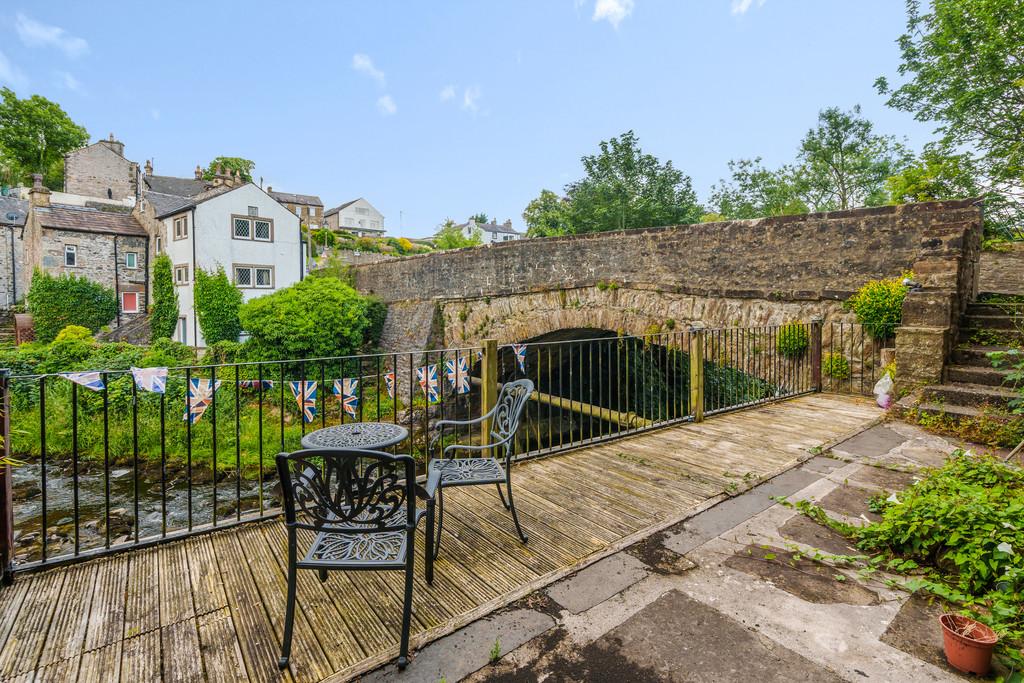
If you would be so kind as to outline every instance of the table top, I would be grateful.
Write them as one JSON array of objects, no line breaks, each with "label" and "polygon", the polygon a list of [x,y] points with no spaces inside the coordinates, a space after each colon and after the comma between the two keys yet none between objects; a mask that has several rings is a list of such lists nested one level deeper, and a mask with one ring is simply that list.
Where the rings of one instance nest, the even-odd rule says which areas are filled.
[{"label": "table top", "polygon": [[326,427],[306,434],[301,441],[302,447],[307,449],[316,448],[356,448],[373,450],[386,448],[404,441],[408,436],[408,430],[398,424],[374,422],[352,422],[344,424]]}]

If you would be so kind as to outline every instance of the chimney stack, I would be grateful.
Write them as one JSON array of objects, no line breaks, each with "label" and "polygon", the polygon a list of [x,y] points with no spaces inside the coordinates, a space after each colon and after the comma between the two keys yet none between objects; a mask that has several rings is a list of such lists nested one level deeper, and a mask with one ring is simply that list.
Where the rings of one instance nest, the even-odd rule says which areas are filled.
[{"label": "chimney stack", "polygon": [[195,179],[197,180],[201,180],[203,175],[203,172],[201,166],[197,164],[194,174],[195,174]]},{"label": "chimney stack", "polygon": [[113,133],[110,133],[107,140],[98,141],[112,151],[120,156],[124,157],[124,144],[116,139]]},{"label": "chimney stack", "polygon": [[33,186],[29,193],[29,199],[31,206],[38,207],[48,207],[50,204],[50,197],[51,191],[42,185],[42,174],[36,173],[32,174],[33,182]]},{"label": "chimney stack", "polygon": [[272,192],[272,187],[268,185],[266,189],[266,190],[268,194]]},{"label": "chimney stack", "polygon": [[510,228],[512,227],[512,223],[511,219],[506,219],[505,224],[504,222],[504,227]]},{"label": "chimney stack", "polygon": [[151,160],[147,160],[144,168],[146,176],[153,176],[153,166]]}]

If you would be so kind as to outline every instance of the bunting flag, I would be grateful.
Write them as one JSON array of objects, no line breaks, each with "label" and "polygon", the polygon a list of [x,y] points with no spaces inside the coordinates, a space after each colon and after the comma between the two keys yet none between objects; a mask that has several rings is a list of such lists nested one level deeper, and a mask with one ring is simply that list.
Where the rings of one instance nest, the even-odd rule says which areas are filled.
[{"label": "bunting flag", "polygon": [[239,380],[237,385],[241,388],[248,389],[258,389],[269,390],[273,388],[274,384],[273,380]]},{"label": "bunting flag", "polygon": [[339,399],[344,412],[354,418],[357,417],[357,410],[359,403],[359,398],[356,392],[358,388],[359,380],[354,378],[347,378],[343,379],[334,379],[332,391]]},{"label": "bunting flag", "polygon": [[309,424],[315,420],[316,412],[317,388],[317,382],[313,381],[291,381],[288,383],[291,391],[297,402],[299,408],[302,412],[304,421]]},{"label": "bunting flag", "polygon": [[468,361],[466,357],[460,357],[456,360],[445,360],[446,375],[449,382],[457,394],[462,394],[470,392],[470,377],[468,365]]},{"label": "bunting flag", "polygon": [[438,376],[436,363],[416,368],[417,379],[429,403],[436,403],[441,399],[438,390]]},{"label": "bunting flag", "polygon": [[393,400],[395,396],[395,372],[389,372],[384,375],[384,378],[387,390],[388,396]]},{"label": "bunting flag", "polygon": [[193,424],[197,424],[212,402],[216,391],[221,384],[221,380],[214,381],[206,379],[191,378],[189,382],[188,393],[189,406],[183,418]]},{"label": "bunting flag", "polygon": [[476,353],[476,357],[478,362],[482,361],[483,359],[484,354],[482,350],[477,350]]},{"label": "bunting flag", "polygon": [[525,367],[527,347],[525,344],[512,344],[511,346],[521,372],[525,372]]},{"label": "bunting flag", "polygon": [[104,390],[105,386],[100,372],[93,371],[91,372],[60,373],[62,376],[71,381],[94,391],[99,391]]},{"label": "bunting flag", "polygon": [[138,388],[142,390],[161,394],[165,393],[167,374],[169,370],[165,367],[141,368],[131,367],[131,372]]}]

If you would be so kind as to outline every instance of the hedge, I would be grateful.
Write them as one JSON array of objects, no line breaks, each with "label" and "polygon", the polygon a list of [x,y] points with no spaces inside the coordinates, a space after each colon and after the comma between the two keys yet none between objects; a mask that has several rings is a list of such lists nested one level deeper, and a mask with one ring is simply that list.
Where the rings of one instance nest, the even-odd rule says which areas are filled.
[{"label": "hedge", "polygon": [[79,325],[94,333],[110,323],[118,315],[118,303],[114,291],[90,280],[73,274],[53,276],[36,269],[27,298],[28,308],[33,317],[36,339],[47,343],[53,340],[61,330],[70,325]]}]

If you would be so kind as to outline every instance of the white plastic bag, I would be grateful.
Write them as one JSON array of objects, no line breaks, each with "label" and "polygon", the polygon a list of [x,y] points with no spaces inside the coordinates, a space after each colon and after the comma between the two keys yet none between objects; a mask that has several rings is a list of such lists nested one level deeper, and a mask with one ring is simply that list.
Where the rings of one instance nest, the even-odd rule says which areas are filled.
[{"label": "white plastic bag", "polygon": [[888,409],[892,403],[892,394],[894,387],[894,383],[889,373],[887,371],[878,381],[873,388],[873,392],[876,397],[876,402],[878,406],[884,409]]}]

